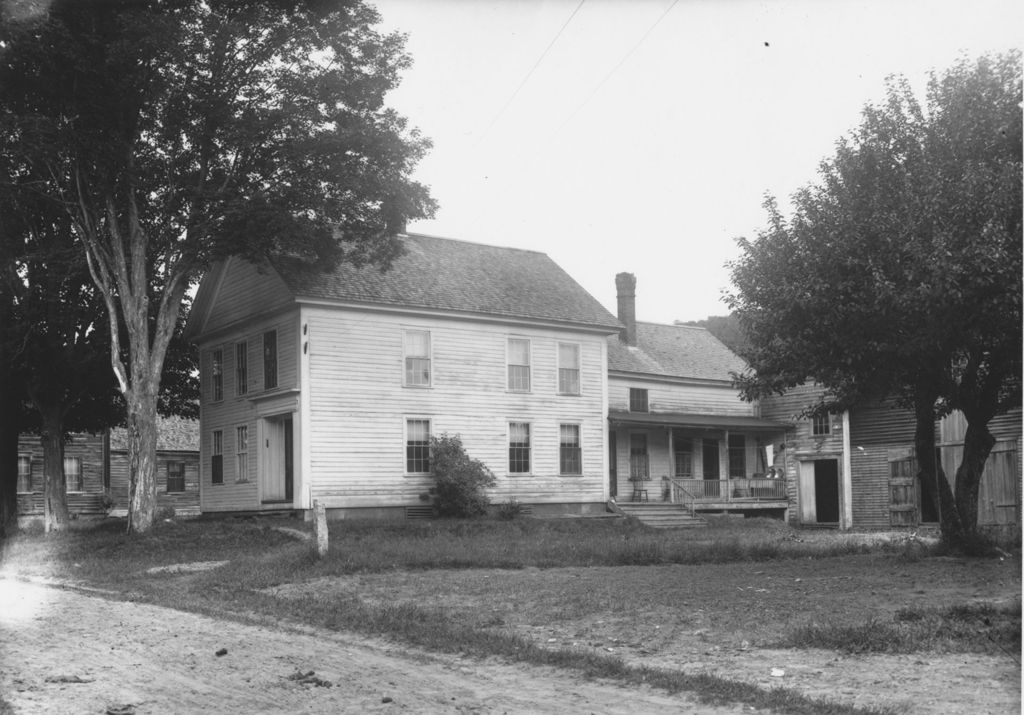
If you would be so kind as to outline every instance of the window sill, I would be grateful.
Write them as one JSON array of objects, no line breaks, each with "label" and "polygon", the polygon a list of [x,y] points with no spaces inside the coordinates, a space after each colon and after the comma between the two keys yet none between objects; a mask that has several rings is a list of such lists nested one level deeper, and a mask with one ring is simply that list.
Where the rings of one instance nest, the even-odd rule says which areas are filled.
[{"label": "window sill", "polygon": [[402,386],[403,388],[414,389],[426,390],[433,389],[433,385],[417,385],[403,384]]}]

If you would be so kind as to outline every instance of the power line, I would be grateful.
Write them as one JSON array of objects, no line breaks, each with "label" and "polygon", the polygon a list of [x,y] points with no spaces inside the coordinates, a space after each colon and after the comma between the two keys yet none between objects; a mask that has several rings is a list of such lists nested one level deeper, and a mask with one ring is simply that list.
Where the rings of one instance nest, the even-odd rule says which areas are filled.
[{"label": "power line", "polygon": [[608,81],[626,62],[640,47],[680,0],[673,0],[652,25],[647,30],[639,40],[622,58],[591,92],[573,111],[562,123],[556,130],[553,136],[557,136],[566,125],[586,106]]},{"label": "power line", "polygon": [[474,144],[474,148],[479,145],[513,102],[573,19],[585,2],[585,0],[581,0],[563,24],[549,44],[542,53],[509,98],[502,107]]}]

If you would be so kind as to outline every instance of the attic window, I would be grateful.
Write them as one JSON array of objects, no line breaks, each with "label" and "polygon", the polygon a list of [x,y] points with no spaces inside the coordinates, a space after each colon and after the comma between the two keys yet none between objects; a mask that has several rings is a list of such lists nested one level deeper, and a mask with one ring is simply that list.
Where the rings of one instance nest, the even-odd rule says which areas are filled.
[{"label": "attic window", "polygon": [[631,412],[648,412],[648,390],[640,388],[630,388],[629,395],[629,408]]}]

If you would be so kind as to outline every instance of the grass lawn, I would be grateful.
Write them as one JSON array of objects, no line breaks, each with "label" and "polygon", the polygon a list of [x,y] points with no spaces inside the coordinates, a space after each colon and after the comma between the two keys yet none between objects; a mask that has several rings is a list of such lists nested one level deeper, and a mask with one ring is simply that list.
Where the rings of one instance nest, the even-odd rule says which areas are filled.
[{"label": "grass lawn", "polygon": [[[9,573],[67,580],[129,598],[230,618],[296,621],[305,625],[385,636],[427,649],[567,668],[586,675],[694,692],[710,703],[732,703],[784,712],[826,713],[885,712],[885,708],[854,708],[781,687],[767,688],[680,667],[671,659],[673,642],[683,639],[705,643],[708,649],[823,648],[854,653],[976,653],[1005,656],[1020,653],[1021,600],[990,604],[983,596],[997,590],[1020,593],[1020,549],[1008,559],[960,559],[941,554],[936,546],[914,538],[883,540],[870,536],[795,531],[777,521],[721,517],[700,531],[656,531],[630,521],[590,520],[438,521],[379,524],[350,521],[331,523],[331,550],[323,561],[315,558],[311,544],[288,530],[309,531],[308,524],[283,520],[164,521],[143,537],[126,537],[120,520],[78,525],[71,533],[48,538],[29,532],[4,545],[2,568]],[[220,564],[205,570],[164,569],[160,567],[211,562]]]}]

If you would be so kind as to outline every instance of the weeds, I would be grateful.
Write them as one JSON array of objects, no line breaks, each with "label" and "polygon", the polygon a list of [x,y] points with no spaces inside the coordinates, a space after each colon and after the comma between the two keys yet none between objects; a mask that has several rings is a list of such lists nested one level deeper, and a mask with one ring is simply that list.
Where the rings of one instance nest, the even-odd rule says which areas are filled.
[{"label": "weeds", "polygon": [[1021,648],[1021,603],[1019,599],[1014,603],[999,606],[988,604],[963,604],[941,609],[899,609],[890,620],[873,619],[857,624],[806,624],[790,631],[779,645],[792,648],[826,648],[854,654],[875,653],[958,652],[1009,654],[1018,659]]}]

